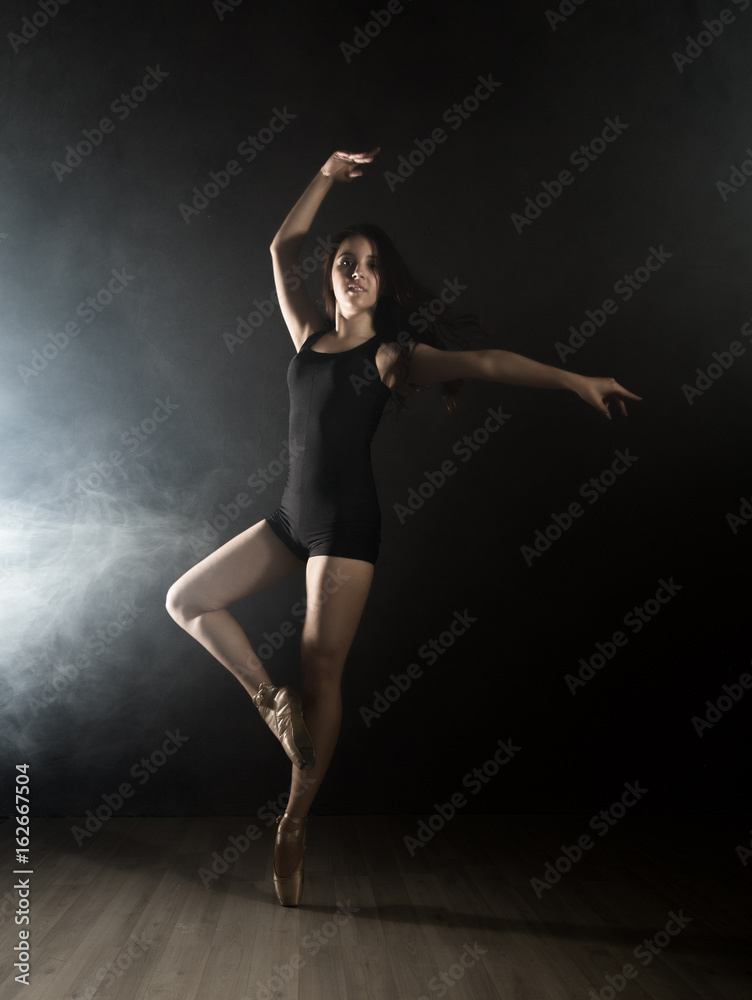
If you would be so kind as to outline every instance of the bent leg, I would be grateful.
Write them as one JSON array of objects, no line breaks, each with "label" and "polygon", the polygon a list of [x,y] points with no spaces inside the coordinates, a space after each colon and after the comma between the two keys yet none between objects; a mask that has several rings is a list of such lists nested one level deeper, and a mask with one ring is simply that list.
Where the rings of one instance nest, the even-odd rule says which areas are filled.
[{"label": "bent leg", "polygon": [[263,665],[237,621],[225,608],[233,602],[264,590],[296,571],[304,568],[306,564],[287,548],[265,521],[260,521],[223,545],[190,569],[171,586],[167,594],[166,607],[173,619],[199,642],[238,679],[252,697],[262,682],[271,683]]},{"label": "bent leg", "polygon": [[[316,763],[314,769],[302,771],[293,766],[290,799],[286,811],[297,818],[306,816],[329,766],[340,731],[342,708],[340,684],[345,661],[356,633],[366,602],[374,574],[374,564],[360,560],[327,556],[314,556],[309,559],[307,567],[307,608],[301,643],[302,688],[304,717],[315,747]],[[283,819],[279,826],[287,828]]]}]

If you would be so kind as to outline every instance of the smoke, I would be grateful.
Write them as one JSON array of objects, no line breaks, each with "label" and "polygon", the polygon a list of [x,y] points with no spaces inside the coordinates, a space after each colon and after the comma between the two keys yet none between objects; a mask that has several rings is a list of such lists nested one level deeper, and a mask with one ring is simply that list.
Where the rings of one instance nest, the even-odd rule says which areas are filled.
[{"label": "smoke", "polygon": [[157,609],[164,613],[164,593],[172,580],[196,561],[198,524],[206,487],[180,490],[170,486],[166,454],[157,451],[158,461],[129,460],[116,467],[54,429],[37,429],[34,452],[22,440],[6,443],[5,458],[16,475],[7,478],[15,489],[0,498],[0,708],[21,701],[50,699],[72,689],[85,671],[96,669],[97,661],[110,659],[139,629],[139,618],[149,620]]},{"label": "smoke", "polygon": [[[60,739],[64,718],[105,715],[129,682],[131,697],[138,697],[137,686],[149,684],[149,667],[161,634],[179,628],[169,620],[163,603],[170,584],[195,563],[266,513],[266,506],[236,503],[242,489],[251,494],[246,478],[258,446],[231,433],[235,416],[205,402],[216,390],[216,379],[190,380],[159,344],[150,346],[151,374],[126,372],[120,399],[114,397],[113,379],[98,380],[101,360],[79,349],[67,371],[65,357],[28,387],[8,379],[0,404],[0,426],[3,436],[0,485],[0,712],[3,750],[17,760]],[[196,433],[191,408],[193,401],[202,411],[201,435]],[[53,705],[64,714],[54,722],[47,710]],[[144,366],[142,354],[133,357],[132,366]]]}]

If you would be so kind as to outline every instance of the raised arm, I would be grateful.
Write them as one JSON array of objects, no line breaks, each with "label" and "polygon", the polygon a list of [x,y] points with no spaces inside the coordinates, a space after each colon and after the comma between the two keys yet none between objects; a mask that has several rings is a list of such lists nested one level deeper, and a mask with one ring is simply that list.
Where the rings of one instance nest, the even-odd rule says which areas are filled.
[{"label": "raised arm", "polygon": [[408,380],[420,384],[427,384],[465,378],[477,378],[528,387],[571,390],[596,409],[610,420],[609,403],[616,402],[623,417],[627,415],[624,399],[638,400],[642,398],[620,386],[613,378],[588,377],[546,365],[512,352],[495,349],[471,351],[442,351],[420,343],[415,345],[411,357]]},{"label": "raised arm", "polygon": [[369,153],[335,152],[320,169],[287,216],[270,245],[276,289],[282,314],[297,351],[311,334],[321,328],[325,321],[309,296],[302,279],[292,271],[299,262],[299,255],[317,212],[326,195],[335,182],[350,181],[363,174],[357,164],[370,162],[379,151],[379,147]]}]

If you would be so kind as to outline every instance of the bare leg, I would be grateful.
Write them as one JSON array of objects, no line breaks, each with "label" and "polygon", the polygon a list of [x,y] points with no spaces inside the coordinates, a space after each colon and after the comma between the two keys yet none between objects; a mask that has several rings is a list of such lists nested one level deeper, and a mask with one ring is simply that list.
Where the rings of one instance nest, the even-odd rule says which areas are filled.
[{"label": "bare leg", "polygon": [[261,591],[296,571],[303,569],[306,564],[284,545],[265,521],[260,521],[225,544],[190,569],[172,585],[167,595],[166,607],[171,616],[237,678],[252,697],[262,682],[271,683],[268,675],[237,620],[225,609],[228,604]]},{"label": "bare leg", "polygon": [[[340,731],[342,708],[340,684],[344,665],[362,615],[373,578],[374,566],[368,562],[340,557],[314,556],[307,563],[307,608],[301,643],[302,688],[304,717],[315,747],[316,764],[313,769],[303,771],[293,766],[290,797],[286,811],[291,816],[306,817],[330,763]],[[299,854],[294,848],[286,852],[282,848],[275,855],[279,873],[284,874],[296,865]],[[295,826],[282,819],[279,828],[295,830]]]}]

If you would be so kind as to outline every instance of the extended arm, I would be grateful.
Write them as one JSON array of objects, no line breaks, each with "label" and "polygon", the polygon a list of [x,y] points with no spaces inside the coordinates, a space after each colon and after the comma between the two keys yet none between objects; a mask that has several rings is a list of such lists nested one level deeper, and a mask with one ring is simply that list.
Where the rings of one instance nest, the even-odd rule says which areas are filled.
[{"label": "extended arm", "polygon": [[419,342],[413,349],[408,376],[409,381],[419,384],[427,384],[465,378],[475,378],[528,387],[571,390],[610,419],[608,404],[616,400],[622,415],[626,416],[625,399],[637,400],[641,399],[609,378],[592,378],[546,365],[512,352],[495,349],[468,351],[441,351]]},{"label": "extended arm", "polygon": [[347,182],[363,174],[358,165],[372,161],[379,148],[368,153],[349,153],[341,150],[333,154],[316,174],[285,219],[270,245],[276,290],[278,294],[282,315],[298,351],[307,337],[321,328],[322,318],[309,296],[299,276],[290,277],[295,271],[301,249],[324,198],[335,182]]},{"label": "extended arm", "polygon": [[290,211],[274,238],[270,247],[271,255],[287,254],[296,259],[310,229],[318,209],[334,182],[332,178],[325,175],[319,170],[311,182]]}]

